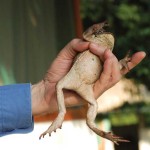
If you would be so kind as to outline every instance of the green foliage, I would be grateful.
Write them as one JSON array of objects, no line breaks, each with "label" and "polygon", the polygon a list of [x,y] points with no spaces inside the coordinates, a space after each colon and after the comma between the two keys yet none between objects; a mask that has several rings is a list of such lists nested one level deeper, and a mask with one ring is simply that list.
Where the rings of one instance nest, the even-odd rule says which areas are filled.
[{"label": "green foliage", "polygon": [[[119,6],[116,14],[118,18],[124,21],[130,21],[128,22],[132,21],[135,22],[139,22],[141,18],[140,17],[139,12],[138,14],[138,9],[137,5],[130,5],[126,4],[122,3],[124,4],[120,4],[120,8]],[[128,24],[127,25],[128,27]]]},{"label": "green foliage", "polygon": [[150,88],[150,49],[150,1],[148,0],[120,0],[122,1],[116,0],[81,0],[81,15],[83,19],[84,28],[86,28],[92,24],[106,20],[109,22],[110,26],[109,30],[111,30],[116,38],[116,40],[114,52],[118,59],[119,59],[123,58],[127,51],[127,50],[131,49],[132,53],[143,50],[147,53],[147,57],[135,68],[126,76],[129,78],[133,78],[138,82],[142,82]]},{"label": "green foliage", "polygon": [[124,112],[126,113],[122,113],[122,110],[120,113],[116,112],[117,113],[110,113],[110,117],[109,115],[111,123],[113,126],[118,126],[129,125],[138,124],[139,120],[135,112],[130,111]]},{"label": "green foliage", "polygon": [[142,124],[146,127],[150,126],[150,110],[149,112],[150,108],[150,103],[140,102],[138,103],[133,104],[135,105],[128,104],[130,103],[125,103],[121,108],[113,111],[109,113],[109,118],[113,126],[118,126],[127,125],[136,124],[140,123],[141,118],[142,120]]}]

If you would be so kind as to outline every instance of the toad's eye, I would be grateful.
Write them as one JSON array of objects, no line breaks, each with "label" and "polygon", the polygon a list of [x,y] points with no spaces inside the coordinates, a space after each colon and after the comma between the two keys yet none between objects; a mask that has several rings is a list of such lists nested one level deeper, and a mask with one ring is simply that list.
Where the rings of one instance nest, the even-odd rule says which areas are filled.
[{"label": "toad's eye", "polygon": [[95,32],[98,30],[97,26],[96,25],[94,26],[93,27],[92,31]]}]

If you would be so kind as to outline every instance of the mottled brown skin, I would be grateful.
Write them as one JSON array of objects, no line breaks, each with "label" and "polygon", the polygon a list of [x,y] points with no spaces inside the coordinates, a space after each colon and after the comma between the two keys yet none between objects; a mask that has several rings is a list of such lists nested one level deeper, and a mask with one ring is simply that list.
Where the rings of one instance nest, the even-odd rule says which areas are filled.
[{"label": "mottled brown skin", "polygon": [[[55,132],[57,128],[61,128],[64,118],[66,111],[66,109],[64,101],[63,89],[67,89],[72,90],[79,94],[83,99],[89,103],[89,107],[88,109],[86,122],[89,128],[102,137],[110,140],[117,144],[119,144],[116,142],[128,142],[128,141],[114,135],[110,132],[106,132],[99,130],[96,126],[94,122],[97,114],[97,109],[98,107],[96,99],[94,97],[93,89],[93,85],[99,78],[102,71],[102,63],[99,58],[99,57],[95,55],[88,50],[78,54],[78,55],[72,67],[68,73],[58,82],[56,87],[57,93],[57,98],[59,110],[59,113],[57,117],[53,122],[49,128],[42,134],[41,134],[40,138],[45,136],[48,133],[50,136],[53,131]],[[83,38],[87,41],[93,42],[105,47],[108,49],[113,50],[114,42],[114,38],[112,34],[104,31],[103,27],[106,26],[106,22],[102,23],[96,24],[87,29],[83,34]],[[127,65],[128,57],[126,57],[120,61],[120,69],[123,67],[127,67]]]}]

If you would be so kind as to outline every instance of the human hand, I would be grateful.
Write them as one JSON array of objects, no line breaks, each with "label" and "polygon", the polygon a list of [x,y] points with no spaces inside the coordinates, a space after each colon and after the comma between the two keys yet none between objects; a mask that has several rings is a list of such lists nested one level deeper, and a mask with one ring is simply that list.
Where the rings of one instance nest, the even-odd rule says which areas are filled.
[{"label": "human hand", "polygon": [[[74,59],[77,54],[78,53],[86,50],[89,49],[89,43],[79,39],[74,39],[65,46],[60,52],[56,58],[51,65],[46,74],[43,80],[36,84],[32,85],[32,114],[35,115],[50,112],[50,113],[56,111],[57,109],[56,92],[55,88],[57,83],[69,70],[70,69]],[[72,104],[75,102],[70,101],[70,105],[72,102]],[[67,94],[72,92],[68,92],[65,94]],[[69,95],[69,97],[70,97],[70,93]],[[76,99],[78,98],[73,98]]]},{"label": "human hand", "polygon": [[125,67],[120,70],[119,63],[118,59],[116,57],[110,50],[106,50],[103,55],[99,52],[100,48],[99,50],[98,45],[92,44],[91,43],[91,48],[93,53],[99,56],[102,61],[103,59],[104,64],[103,65],[103,72],[102,72],[100,77],[97,81],[94,86],[94,91],[96,99],[97,98],[104,92],[110,88],[118,82],[119,82],[121,78],[136,66],[143,60],[146,55],[146,53],[142,51],[134,53],[131,57],[129,62],[127,63],[128,67],[129,68],[125,68]]},{"label": "human hand", "polygon": [[[74,39],[64,47],[52,64],[48,70],[43,80],[37,84],[33,85],[32,88],[32,107],[33,115],[50,112],[51,113],[57,110],[57,104],[55,87],[58,81],[69,71],[74,59],[78,52],[81,52],[88,49],[95,54],[98,55],[103,62],[103,71],[101,74],[100,78],[96,82],[94,85],[94,90],[95,98],[97,98],[105,91],[111,87],[115,84],[121,79],[122,75],[126,74],[129,71],[125,69],[125,68],[121,70],[119,68],[119,64],[117,59],[113,54],[111,51],[107,50],[103,47],[101,47],[92,43],[86,42],[79,39]],[[66,106],[71,106],[83,104],[84,102],[77,94],[71,91],[69,91],[65,90],[65,102]],[[145,57],[145,53],[143,52],[137,52],[132,56],[131,60],[128,64],[129,70],[130,70],[134,67]]]}]

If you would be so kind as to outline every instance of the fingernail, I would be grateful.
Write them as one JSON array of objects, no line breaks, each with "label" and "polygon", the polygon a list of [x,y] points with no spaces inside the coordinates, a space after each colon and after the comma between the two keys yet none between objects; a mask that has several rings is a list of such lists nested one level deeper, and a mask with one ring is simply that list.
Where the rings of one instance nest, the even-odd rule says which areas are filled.
[{"label": "fingernail", "polygon": [[146,52],[144,51],[140,51],[144,53],[142,53],[143,58],[146,57]]}]

